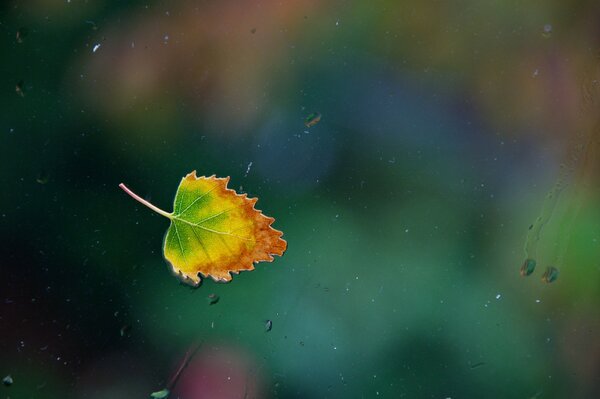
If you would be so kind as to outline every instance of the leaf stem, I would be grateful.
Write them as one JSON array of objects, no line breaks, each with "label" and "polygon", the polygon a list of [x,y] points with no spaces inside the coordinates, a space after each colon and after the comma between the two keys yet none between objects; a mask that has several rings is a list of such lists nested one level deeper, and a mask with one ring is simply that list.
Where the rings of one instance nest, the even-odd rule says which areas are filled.
[{"label": "leaf stem", "polygon": [[137,201],[159,214],[167,218],[172,219],[173,215],[157,207],[146,200],[142,198],[136,194],[127,187],[126,187],[124,183],[120,183],[119,186],[122,189],[129,195]]}]

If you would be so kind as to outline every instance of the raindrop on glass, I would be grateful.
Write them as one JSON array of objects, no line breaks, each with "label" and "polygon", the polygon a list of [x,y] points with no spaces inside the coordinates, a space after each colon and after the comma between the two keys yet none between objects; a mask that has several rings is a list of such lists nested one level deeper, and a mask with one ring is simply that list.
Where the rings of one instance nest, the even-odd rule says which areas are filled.
[{"label": "raindrop on glass", "polygon": [[24,40],[28,34],[28,30],[27,29],[22,27],[23,28],[19,28],[16,33],[16,39],[17,43],[23,43]]},{"label": "raindrop on glass", "polygon": [[219,296],[213,293],[212,293],[208,295],[207,300],[209,304],[209,305],[213,305],[217,303],[218,303],[219,299],[220,299]]},{"label": "raindrop on glass", "polygon": [[550,266],[549,265],[546,270],[542,276],[542,281],[546,283],[551,283],[557,280],[559,273],[558,269],[556,267]]},{"label": "raindrop on glass", "polygon": [[307,128],[316,125],[321,119],[321,114],[317,112],[313,112],[306,117],[304,123]]},{"label": "raindrop on glass", "polygon": [[8,375],[4,377],[2,381],[5,386],[11,386],[13,383],[14,382],[12,376],[10,375]]},{"label": "raindrop on glass", "polygon": [[552,26],[553,25],[547,24],[543,26],[542,37],[546,39],[547,39],[551,37],[553,29]]}]

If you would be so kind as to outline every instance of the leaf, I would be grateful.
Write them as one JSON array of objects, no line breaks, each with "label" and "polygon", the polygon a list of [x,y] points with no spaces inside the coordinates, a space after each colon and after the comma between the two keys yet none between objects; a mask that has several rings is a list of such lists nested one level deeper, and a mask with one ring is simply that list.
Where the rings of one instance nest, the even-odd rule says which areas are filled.
[{"label": "leaf", "polygon": [[282,255],[287,247],[286,241],[281,238],[283,233],[270,227],[275,219],[263,215],[261,211],[254,208],[257,198],[247,198],[246,194],[238,194],[226,186],[230,178],[196,176],[195,170],[182,179],[175,196],[173,214],[164,211],[138,196],[121,183],[120,187],[135,199],[156,212],[170,219],[171,224],[165,236],[163,252],[173,271],[181,280],[194,286],[199,286],[202,277],[210,277],[216,281],[229,282],[232,278],[231,273],[254,269],[254,263],[262,261],[272,262],[274,255]]}]

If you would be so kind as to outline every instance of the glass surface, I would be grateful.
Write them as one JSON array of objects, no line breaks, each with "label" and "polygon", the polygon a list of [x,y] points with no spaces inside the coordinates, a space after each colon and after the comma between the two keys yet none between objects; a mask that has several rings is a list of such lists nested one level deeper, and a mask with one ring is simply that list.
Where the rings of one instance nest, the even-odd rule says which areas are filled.
[{"label": "glass surface", "polygon": [[[314,0],[210,1],[158,1],[10,0],[0,3],[0,361],[0,398],[181,398],[600,398],[600,48],[598,1],[318,1]],[[205,176],[231,177],[229,187],[258,199],[257,208],[273,218],[289,247],[283,256],[239,274],[226,284],[205,279],[197,289],[175,278],[163,257],[162,245],[170,221],[133,200],[117,186],[122,183],[159,208],[171,213],[179,180],[193,170]]]}]

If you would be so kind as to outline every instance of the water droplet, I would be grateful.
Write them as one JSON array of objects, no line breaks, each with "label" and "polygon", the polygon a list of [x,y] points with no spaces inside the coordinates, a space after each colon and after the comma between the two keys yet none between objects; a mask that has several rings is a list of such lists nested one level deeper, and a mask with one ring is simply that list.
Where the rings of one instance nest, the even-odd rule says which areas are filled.
[{"label": "water droplet", "polygon": [[10,375],[8,375],[4,377],[2,381],[5,386],[11,386],[13,383],[14,382],[12,376]]},{"label": "water droplet", "polygon": [[536,261],[533,259],[529,258],[525,260],[520,269],[520,272],[521,276],[527,276],[531,275],[534,271],[536,266]]},{"label": "water droplet", "polygon": [[559,270],[555,267],[551,266],[548,266],[546,270],[542,276],[542,281],[546,283],[551,283],[557,280],[559,274]]},{"label": "water droplet", "polygon": [[23,43],[23,42],[25,38],[28,34],[28,30],[26,28],[22,27],[23,28],[19,28],[16,33],[16,39],[17,43]]},{"label": "water droplet", "polygon": [[120,336],[123,337],[129,337],[131,332],[132,326],[128,324],[126,324],[122,326],[120,330]]},{"label": "water droplet", "polygon": [[315,112],[310,114],[305,118],[304,123],[307,128],[316,125],[321,119],[321,114],[317,112]]},{"label": "water droplet", "polygon": [[542,37],[547,39],[551,37],[553,29],[551,24],[547,24],[543,26]]},{"label": "water droplet", "polygon": [[45,171],[43,170],[38,173],[36,178],[36,182],[43,185],[44,184],[48,183],[49,177],[48,173]]},{"label": "water droplet", "polygon": [[20,97],[24,97],[25,96],[24,87],[24,82],[25,81],[22,80],[18,81],[15,87],[15,91]]},{"label": "water droplet", "polygon": [[218,302],[220,298],[219,296],[213,293],[210,293],[207,298],[209,305],[213,305],[217,303],[219,303]]}]

